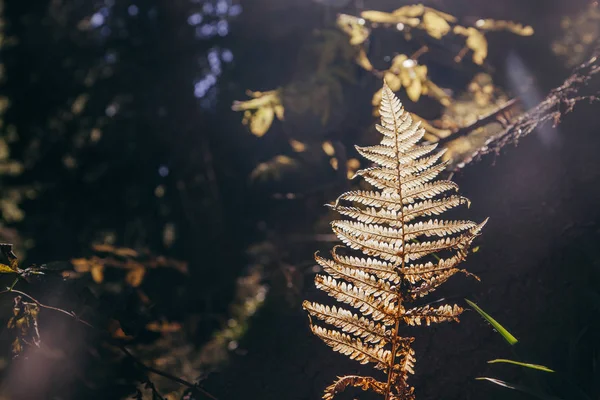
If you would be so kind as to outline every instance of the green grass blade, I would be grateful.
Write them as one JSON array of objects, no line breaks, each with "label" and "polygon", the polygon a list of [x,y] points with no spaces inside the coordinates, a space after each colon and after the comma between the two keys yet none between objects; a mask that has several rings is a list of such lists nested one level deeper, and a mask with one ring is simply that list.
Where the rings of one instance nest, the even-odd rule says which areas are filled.
[{"label": "green grass blade", "polygon": [[555,372],[555,371],[545,366],[537,364],[525,363],[507,359],[494,359],[496,360],[492,360],[488,361],[489,364],[498,363],[507,363],[516,365],[521,366],[527,368],[538,370],[546,372],[551,372],[551,373]]},{"label": "green grass blade", "polygon": [[486,377],[479,377],[475,380],[483,380],[488,381],[497,385],[503,387],[521,392],[542,400],[560,400],[559,398],[537,391],[526,386],[511,383],[503,381],[498,379]]},{"label": "green grass blade", "polygon": [[489,315],[481,309],[481,308],[471,301],[467,299],[464,300],[479,313],[484,319],[488,321],[505,340],[511,345],[515,345],[518,341],[514,336],[499,323]]}]

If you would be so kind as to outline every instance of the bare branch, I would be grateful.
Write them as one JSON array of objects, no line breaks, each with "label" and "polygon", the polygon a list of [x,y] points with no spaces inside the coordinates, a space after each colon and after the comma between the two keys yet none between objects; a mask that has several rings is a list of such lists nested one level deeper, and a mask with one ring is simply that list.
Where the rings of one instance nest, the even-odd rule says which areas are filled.
[{"label": "bare branch", "polygon": [[543,101],[517,118],[504,129],[487,140],[486,143],[462,162],[456,165],[454,171],[460,170],[470,163],[479,160],[485,155],[492,153],[498,154],[503,147],[512,143],[517,143],[519,139],[529,134],[537,127],[549,121],[556,125],[560,122],[562,116],[572,111],[576,103],[586,99],[591,102],[600,100],[600,92],[584,95],[580,93],[588,84],[594,75],[600,73],[600,45],[594,51],[588,60],[574,69],[573,73],[565,80],[563,84],[553,89]]}]

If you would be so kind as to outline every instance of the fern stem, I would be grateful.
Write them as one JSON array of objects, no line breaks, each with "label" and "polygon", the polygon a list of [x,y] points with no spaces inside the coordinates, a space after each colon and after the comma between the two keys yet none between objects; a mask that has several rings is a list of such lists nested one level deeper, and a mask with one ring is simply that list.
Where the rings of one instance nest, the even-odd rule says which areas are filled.
[{"label": "fern stem", "polygon": [[[388,371],[388,376],[385,393],[384,400],[389,400],[390,396],[391,388],[393,377],[395,360],[398,343],[398,337],[401,309],[402,311],[401,305],[403,302],[403,292],[405,284],[405,281],[403,273],[405,266],[405,238],[404,213],[402,189],[401,171],[399,161],[400,159],[400,151],[398,143],[398,135],[396,135],[395,145],[396,159],[398,161],[398,165],[396,170],[397,174],[397,194],[399,198],[400,212],[396,217],[400,219],[402,228],[401,235],[402,250],[401,255],[402,259],[401,264],[401,268],[399,273],[400,277],[400,283],[397,289],[396,319],[394,329],[392,333],[392,348],[390,364]],[[399,132],[398,121],[394,117],[394,132]],[[393,107],[393,101],[390,101],[390,106]]]}]

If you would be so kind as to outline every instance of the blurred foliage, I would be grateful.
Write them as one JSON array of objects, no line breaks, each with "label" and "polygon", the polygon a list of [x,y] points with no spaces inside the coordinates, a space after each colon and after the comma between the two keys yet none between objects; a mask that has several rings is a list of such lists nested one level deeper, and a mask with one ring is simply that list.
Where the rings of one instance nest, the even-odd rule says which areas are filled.
[{"label": "blurred foliage", "polygon": [[[403,89],[409,102],[417,103],[424,95],[434,99],[439,103],[440,120],[432,121],[420,118],[428,132],[428,139],[433,142],[444,139],[462,129],[467,128],[481,117],[500,109],[509,99],[492,81],[491,67],[485,63],[488,53],[487,32],[503,30],[522,36],[533,35],[532,27],[509,21],[478,18],[472,26],[459,24],[456,17],[433,8],[418,4],[401,7],[391,12],[370,10],[362,11],[359,16],[339,14],[336,19],[337,32],[331,29],[320,30],[313,39],[312,52],[300,51],[299,59],[312,65],[311,78],[294,80],[289,84],[269,92],[247,92],[254,99],[234,102],[232,108],[236,111],[244,111],[244,124],[249,124],[251,133],[261,138],[271,127],[276,115],[282,122],[284,111],[290,111],[298,117],[286,119],[281,128],[295,152],[303,153],[303,163],[310,159],[305,153],[306,148],[315,148],[315,134],[309,135],[303,132],[290,133],[285,126],[298,124],[310,109],[319,117],[323,130],[330,130],[332,109],[342,109],[348,95],[348,85],[354,85],[362,80],[356,70],[350,67],[353,63],[377,78],[383,78],[395,93]],[[435,83],[430,74],[430,64],[438,70],[439,63],[451,74],[454,66],[459,64],[470,51],[473,64],[480,72],[476,74],[464,93],[453,99],[452,93],[463,88],[443,88]],[[491,135],[498,131],[497,127],[481,126],[472,136],[444,144],[451,149],[445,157],[457,164]],[[297,164],[287,155],[280,155],[259,165],[252,174],[254,179],[258,175],[279,180],[285,169]],[[387,34],[386,39],[393,37],[396,44],[400,35],[402,45],[383,49],[384,53],[396,55],[382,57],[389,62],[385,68],[377,68],[381,63],[372,60],[381,57],[381,31]],[[372,97],[375,117],[382,93],[379,89]],[[328,154],[331,167],[338,171],[340,160]],[[457,53],[452,51],[464,38],[462,47]]]},{"label": "blurred foliage", "polygon": [[588,57],[597,44],[600,37],[600,7],[598,1],[592,1],[587,8],[583,10],[576,15],[563,17],[560,26],[563,35],[552,44],[552,51],[563,59],[567,67],[572,68],[581,63]]},{"label": "blurred foliage", "polygon": [[[11,105],[11,100],[6,94],[6,87],[8,76],[4,59],[0,58],[0,94],[0,173],[3,189],[0,195],[0,240],[14,242],[22,250],[24,244],[13,229],[9,228],[10,225],[23,220],[25,214],[19,204],[26,198],[31,198],[35,196],[35,190],[29,186],[20,186],[12,184],[8,184],[10,177],[14,177],[23,173],[24,167],[23,163],[12,158],[10,149],[11,145],[19,139],[16,126],[6,121],[6,115]],[[7,22],[5,18],[5,0],[0,0],[0,53],[4,53],[17,44],[17,38],[7,32]]]},{"label": "blurred foliage", "polygon": [[242,102],[236,101],[232,107],[234,111],[244,111],[244,125],[249,125],[251,132],[259,137],[263,136],[268,130],[272,123],[275,115],[279,121],[284,119],[284,108],[281,103],[279,91],[275,90],[266,92],[254,92],[248,91],[247,95],[254,98],[251,100]]},{"label": "blurred foliage", "polygon": [[72,259],[71,261],[77,274],[69,274],[69,278],[75,278],[89,272],[94,282],[98,284],[103,283],[106,269],[120,269],[126,271],[124,278],[126,284],[132,287],[140,287],[148,269],[163,268],[171,268],[182,274],[187,275],[188,271],[187,263],[175,260],[172,260],[162,256],[153,256],[148,251],[140,252],[127,248],[116,248],[110,245],[93,245],[93,250],[104,255],[102,256],[93,256],[90,258],[82,258]]}]

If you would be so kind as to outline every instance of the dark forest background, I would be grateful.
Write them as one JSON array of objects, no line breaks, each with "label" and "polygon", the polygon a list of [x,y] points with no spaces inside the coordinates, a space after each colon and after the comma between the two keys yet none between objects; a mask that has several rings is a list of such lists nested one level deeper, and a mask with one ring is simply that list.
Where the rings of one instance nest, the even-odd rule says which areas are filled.
[{"label": "dark forest background", "polygon": [[[153,396],[144,383],[150,379],[163,397],[204,399],[316,399],[335,376],[362,370],[358,365],[333,352],[311,335],[301,301],[317,295],[313,287],[313,252],[330,246],[328,224],[332,216],[324,206],[351,185],[319,151],[306,159],[291,173],[275,171],[275,179],[253,179],[257,166],[279,155],[292,153],[285,135],[302,133],[311,138],[334,138],[347,149],[364,139],[363,132],[373,122],[370,99],[381,82],[357,68],[354,72],[357,84],[343,86],[343,98],[325,125],[310,117],[276,121],[263,138],[252,135],[231,106],[234,100],[246,99],[245,90],[271,90],[305,74],[305,49],[314,30],[334,26],[337,12],[357,13],[364,9],[390,10],[409,3],[403,1],[207,0],[0,0],[0,240],[12,244],[22,266],[47,264],[54,272],[14,286],[42,302],[74,313],[127,346],[141,362],[191,382],[200,382],[203,392],[195,392],[149,372],[73,318],[42,309],[38,320],[42,347],[12,361],[13,331],[4,328],[0,343],[1,396],[8,399],[113,399]],[[482,277],[482,283],[460,276],[441,289],[437,297],[475,300],[516,335],[532,361],[561,371],[570,381],[555,388],[558,398],[597,398],[599,391],[599,298],[600,180],[597,105],[582,102],[555,128],[547,124],[513,146],[469,165],[453,176],[471,202],[470,219],[491,219],[466,267]],[[510,59],[518,58],[532,78],[538,102],[552,88],[561,84],[577,61],[556,55],[552,45],[579,28],[560,21],[593,15],[588,1],[437,1],[426,3],[460,18],[489,18],[513,20],[534,26],[536,34],[527,38],[498,34],[490,35],[489,64],[493,66],[496,83],[511,94]],[[511,357],[511,348],[473,311],[456,324],[416,330],[417,372],[414,381],[419,399],[521,398],[522,394],[473,380],[478,376],[498,375],[513,382],[526,382],[529,376],[507,366],[489,366],[486,360]],[[597,44],[600,17],[589,18],[582,35]],[[13,299],[0,295],[2,325],[7,325],[13,311]],[[451,87],[455,76],[434,68],[440,79]],[[427,114],[433,107],[425,100],[410,111]],[[340,398],[370,399],[359,390]],[[5,276],[0,284],[10,286],[15,276]],[[547,134],[557,139],[548,146]]]}]

